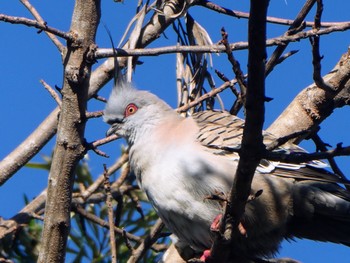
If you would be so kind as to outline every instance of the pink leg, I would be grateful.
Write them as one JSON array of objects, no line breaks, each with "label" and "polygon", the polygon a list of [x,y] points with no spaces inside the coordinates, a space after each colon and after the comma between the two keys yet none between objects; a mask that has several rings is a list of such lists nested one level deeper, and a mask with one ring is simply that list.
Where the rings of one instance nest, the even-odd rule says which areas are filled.
[{"label": "pink leg", "polygon": [[206,261],[210,258],[211,254],[210,250],[205,250],[200,258],[201,261],[206,262],[208,262]]}]

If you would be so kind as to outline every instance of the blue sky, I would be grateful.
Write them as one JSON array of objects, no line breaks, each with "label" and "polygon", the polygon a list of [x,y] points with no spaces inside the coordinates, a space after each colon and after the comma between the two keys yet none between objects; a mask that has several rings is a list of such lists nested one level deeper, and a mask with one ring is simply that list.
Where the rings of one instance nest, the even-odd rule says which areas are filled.
[{"label": "blue sky", "polygon": [[[38,81],[42,79],[52,86],[62,84],[62,65],[60,55],[45,34],[38,34],[36,29],[0,22],[0,46],[1,50],[0,81],[1,94],[0,99],[1,110],[0,149],[0,159],[2,159],[33,131],[56,106],[55,102]],[[266,128],[272,122],[301,90],[312,82],[311,49],[308,39],[288,45],[287,51],[298,49],[298,53],[277,67],[266,80],[266,95],[275,99],[266,106]],[[157,94],[171,105],[176,107],[175,66],[175,54],[156,57],[139,58],[145,63],[138,67],[133,77],[138,88],[149,90]],[[24,193],[31,199],[40,193],[47,183],[47,172],[24,168],[0,188],[0,216],[7,218],[12,216],[22,208]],[[282,244],[280,257],[292,257],[306,263],[315,262],[347,262],[350,257],[350,249],[345,246],[298,240],[290,244],[286,242]],[[247,31],[247,21],[218,15],[198,7],[193,7],[190,12],[194,19],[207,29],[215,43],[220,40],[220,28],[224,26],[231,42],[246,41]],[[123,4],[110,1],[102,1],[102,20],[112,32],[114,42],[118,43],[126,26],[135,12],[135,1],[126,0]],[[349,131],[350,127],[350,108],[346,107],[335,111],[333,115],[322,124],[320,134],[325,141],[334,146],[339,142],[350,145]],[[74,1],[31,1],[50,26],[63,30],[68,30]],[[322,62],[322,74],[329,72],[349,46],[350,32],[343,32],[321,37],[321,53],[325,56]],[[333,0],[324,2],[323,22],[349,21],[350,1]],[[291,19],[295,17],[303,1],[292,1],[274,0],[270,2],[269,15]],[[101,148],[111,156],[108,160],[89,152],[90,164],[93,174],[100,175],[103,163],[110,164],[118,157],[119,147],[116,142]],[[0,13],[31,18],[31,16],[19,1],[0,1]],[[103,137],[108,126],[100,119],[88,121],[86,137],[89,142]],[[225,55],[213,55],[214,69],[218,69],[232,79],[231,65],[227,62]],[[154,47],[176,45],[176,38],[170,27],[163,36],[150,46]],[[235,10],[248,11],[248,1],[218,1],[218,3]],[[111,47],[105,28],[100,27],[96,41],[99,47]],[[268,37],[279,36],[285,32],[286,26],[268,25]],[[54,138],[32,161],[41,162],[43,155],[50,155],[54,146]],[[243,71],[246,72],[247,51],[240,51],[233,53],[241,64]],[[350,176],[349,158],[342,157],[339,163],[346,174]],[[90,111],[103,109],[104,105],[99,102],[90,102],[88,107]],[[110,83],[99,93],[107,98],[111,88]],[[310,151],[314,150],[310,142],[301,144]],[[268,55],[272,52],[274,48],[269,48]],[[309,16],[307,20],[312,20],[314,16]],[[220,86],[220,80],[216,79],[216,83]],[[225,101],[233,99],[229,96]],[[100,66],[101,60],[95,67]]]}]

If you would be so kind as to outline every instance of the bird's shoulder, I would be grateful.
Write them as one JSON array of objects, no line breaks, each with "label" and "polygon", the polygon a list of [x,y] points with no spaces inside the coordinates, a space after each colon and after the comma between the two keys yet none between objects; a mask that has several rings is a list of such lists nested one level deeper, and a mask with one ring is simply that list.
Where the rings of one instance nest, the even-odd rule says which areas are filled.
[{"label": "bird's shoulder", "polygon": [[225,111],[202,111],[195,113],[191,116],[198,126],[197,140],[205,146],[216,149],[232,149],[232,150],[240,148],[244,125],[244,121],[241,119]]}]

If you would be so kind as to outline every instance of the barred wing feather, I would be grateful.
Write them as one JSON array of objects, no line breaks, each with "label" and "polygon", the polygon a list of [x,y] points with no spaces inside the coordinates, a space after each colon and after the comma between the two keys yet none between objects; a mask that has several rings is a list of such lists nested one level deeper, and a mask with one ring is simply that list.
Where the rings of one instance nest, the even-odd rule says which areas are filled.
[{"label": "barred wing feather", "polygon": [[[234,160],[238,160],[239,156],[237,152],[241,146],[241,141],[243,134],[244,122],[243,120],[224,111],[203,111],[192,114],[192,117],[196,122],[199,127],[199,131],[197,139],[202,145],[206,146],[208,150],[215,154],[222,155],[228,155]],[[303,180],[312,180],[328,182],[348,183],[336,175],[331,173],[324,169],[324,168],[328,167],[327,163],[319,160],[315,160],[305,163],[299,163],[299,164],[279,162],[262,159],[257,169],[261,173],[269,173],[284,177],[290,177]],[[279,152],[287,154],[290,153],[306,152],[303,148],[291,143],[287,143],[275,149],[274,152]],[[273,135],[263,131],[264,140],[264,144],[268,145],[274,142],[277,138]]]}]

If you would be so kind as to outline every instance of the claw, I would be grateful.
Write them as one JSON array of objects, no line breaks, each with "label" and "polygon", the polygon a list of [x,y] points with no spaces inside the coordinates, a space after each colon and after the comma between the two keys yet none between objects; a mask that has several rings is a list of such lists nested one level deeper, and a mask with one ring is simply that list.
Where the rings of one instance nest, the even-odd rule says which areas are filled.
[{"label": "claw", "polygon": [[210,227],[210,230],[214,232],[219,232],[219,230],[221,222],[222,214],[218,214],[214,219]]},{"label": "claw", "polygon": [[[214,232],[218,232],[219,231],[222,217],[222,214],[218,214],[214,219],[210,227],[210,230]],[[239,222],[238,227],[238,229],[241,235],[246,236],[247,236],[247,232],[245,228],[241,222]]]}]

